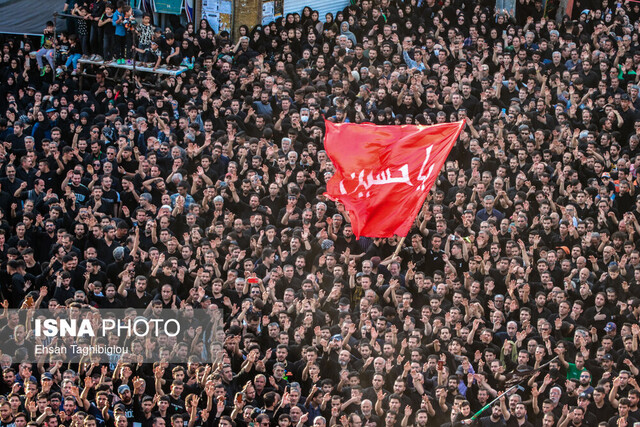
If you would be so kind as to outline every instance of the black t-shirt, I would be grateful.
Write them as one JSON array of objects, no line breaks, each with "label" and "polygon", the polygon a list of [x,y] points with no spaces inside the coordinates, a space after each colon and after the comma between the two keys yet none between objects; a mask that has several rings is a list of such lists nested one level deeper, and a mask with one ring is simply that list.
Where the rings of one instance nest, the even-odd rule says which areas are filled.
[{"label": "black t-shirt", "polygon": [[[104,32],[104,36],[113,36],[115,33],[115,26],[110,23],[106,23],[108,24],[104,24],[101,28],[102,28]],[[106,13],[101,16],[100,21],[112,21],[113,15],[113,13],[111,16],[107,16]]]},{"label": "black t-shirt", "polygon": [[186,406],[184,400],[180,398],[175,398],[171,395],[169,395],[170,403],[170,405],[168,411],[171,415],[178,414],[183,415],[186,411]]},{"label": "black t-shirt", "polygon": [[87,187],[81,184],[80,184],[76,186],[72,184],[69,184],[70,189],[74,193],[76,197],[76,201],[81,204],[84,205],[87,203],[90,192]]},{"label": "black t-shirt", "polygon": [[177,48],[179,48],[179,46],[175,40],[174,40],[170,43],[169,43],[163,38],[159,46],[162,53],[162,56],[165,58],[174,53]]},{"label": "black t-shirt", "polygon": [[135,419],[134,412],[134,402],[133,400],[128,404],[126,404],[122,401],[119,402],[123,405],[124,405],[125,409],[125,415],[128,421],[129,426],[132,426]]},{"label": "black t-shirt", "polygon": [[138,297],[138,296],[134,289],[128,289],[127,292],[126,303],[126,307],[139,308],[146,308],[149,304],[153,298],[152,295],[147,292],[144,293],[142,297]]},{"label": "black t-shirt", "polygon": [[[618,421],[620,417],[617,414],[609,419],[608,424],[609,427],[616,427],[620,425]],[[638,422],[638,420],[630,416],[628,416],[626,420],[628,426],[631,425],[631,427],[634,423]]]}]

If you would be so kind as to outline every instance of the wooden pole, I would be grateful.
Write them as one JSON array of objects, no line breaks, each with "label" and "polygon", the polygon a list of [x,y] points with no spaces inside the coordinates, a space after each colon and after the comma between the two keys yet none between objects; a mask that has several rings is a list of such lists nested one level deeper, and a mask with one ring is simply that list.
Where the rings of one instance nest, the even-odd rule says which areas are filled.
[{"label": "wooden pole", "polygon": [[399,241],[393,254],[392,259],[396,257],[399,253],[405,241],[406,237],[407,236],[403,236]]}]

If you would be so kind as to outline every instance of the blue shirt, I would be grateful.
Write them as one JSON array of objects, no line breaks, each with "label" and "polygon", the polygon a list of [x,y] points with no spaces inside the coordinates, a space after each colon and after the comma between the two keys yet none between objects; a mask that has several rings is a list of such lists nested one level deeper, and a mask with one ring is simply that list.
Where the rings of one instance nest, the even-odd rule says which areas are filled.
[{"label": "blue shirt", "polygon": [[125,28],[123,24],[117,24],[117,22],[120,18],[124,19],[124,15],[120,13],[120,12],[116,10],[116,11],[113,15],[112,22],[115,28],[115,35],[120,36],[125,36],[126,32]]},{"label": "blue shirt", "polygon": [[415,68],[419,70],[420,71],[422,71],[426,70],[425,64],[421,62],[419,63],[413,59],[411,59],[407,52],[403,50],[403,58],[405,62],[410,69]]},{"label": "blue shirt", "polygon": [[[185,210],[188,210],[189,206],[194,203],[195,203],[195,201],[191,195],[187,194],[185,198],[185,202],[184,206]],[[175,205],[177,198],[181,195],[178,193],[176,193],[171,196],[171,199],[172,207],[175,207]]]}]

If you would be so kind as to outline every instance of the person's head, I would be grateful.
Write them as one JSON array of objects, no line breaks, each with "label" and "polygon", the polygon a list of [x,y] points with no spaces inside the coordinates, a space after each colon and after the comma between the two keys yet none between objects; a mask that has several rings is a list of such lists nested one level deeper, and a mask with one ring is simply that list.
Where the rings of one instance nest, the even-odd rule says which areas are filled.
[{"label": "person's head", "polygon": [[3,422],[7,422],[7,421],[12,419],[12,411],[10,403],[7,401],[5,401],[0,404],[0,418]]},{"label": "person's head", "polygon": [[619,401],[618,410],[619,416],[622,417],[626,417],[629,411],[631,404],[630,400],[627,398],[621,398]]}]

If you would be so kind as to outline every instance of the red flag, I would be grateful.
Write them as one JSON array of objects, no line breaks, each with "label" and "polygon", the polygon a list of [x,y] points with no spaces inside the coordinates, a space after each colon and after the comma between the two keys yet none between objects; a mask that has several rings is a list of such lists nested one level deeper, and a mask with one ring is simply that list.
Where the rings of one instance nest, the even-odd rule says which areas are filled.
[{"label": "red flag", "polygon": [[355,236],[377,237],[406,236],[414,221],[464,125],[464,121],[429,126],[402,125],[398,126],[378,126],[371,124],[337,124],[326,122],[325,148],[337,171],[327,184],[327,196],[344,204],[349,213]]}]

